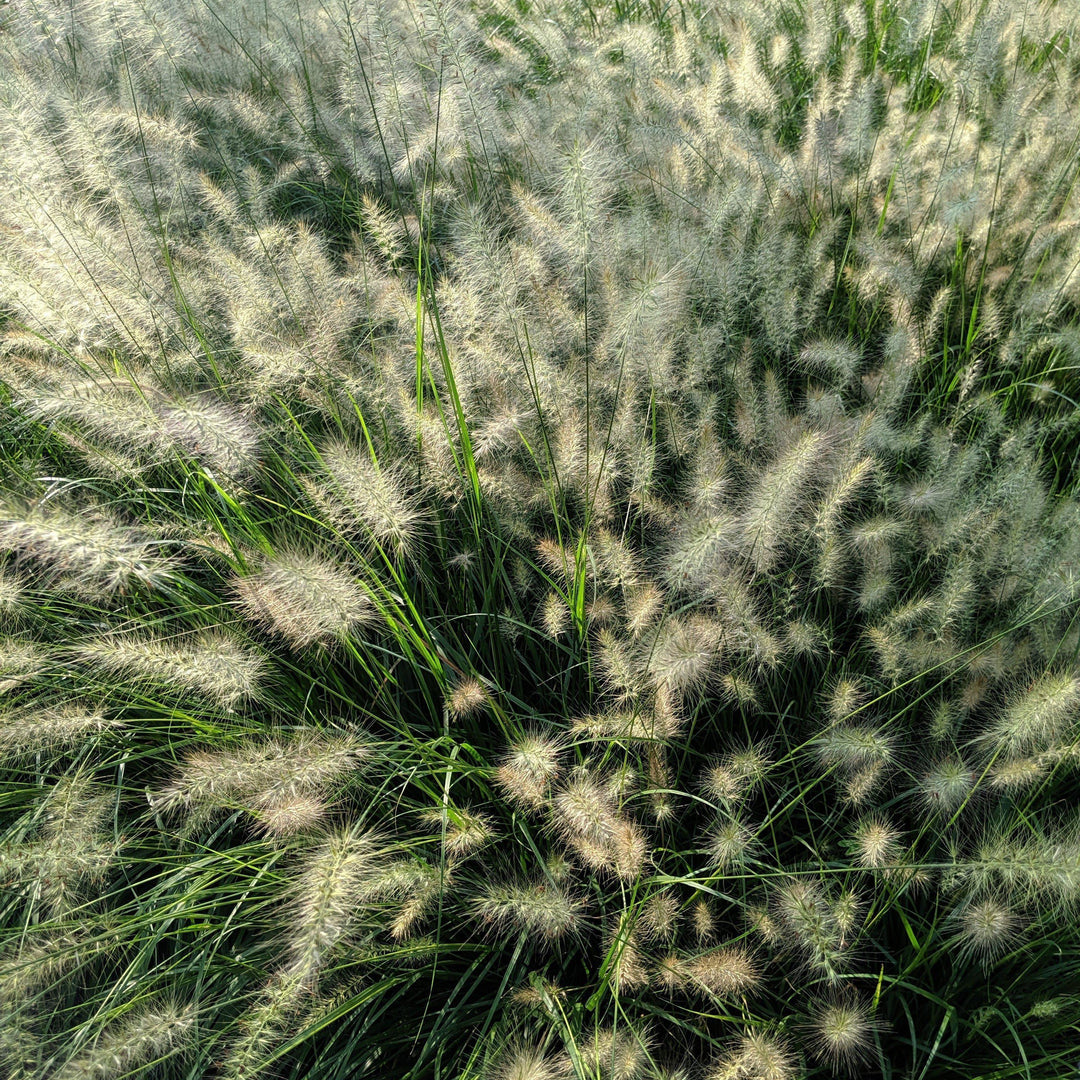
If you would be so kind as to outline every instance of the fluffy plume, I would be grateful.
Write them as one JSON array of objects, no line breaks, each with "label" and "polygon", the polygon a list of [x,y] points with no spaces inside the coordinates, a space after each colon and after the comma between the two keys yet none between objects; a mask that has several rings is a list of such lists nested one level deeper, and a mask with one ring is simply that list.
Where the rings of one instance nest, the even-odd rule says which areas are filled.
[{"label": "fluffy plume", "polygon": [[495,777],[505,797],[522,806],[535,809],[544,806],[549,786],[559,773],[562,745],[560,740],[532,732],[513,745],[496,771]]},{"label": "fluffy plume", "polygon": [[492,928],[505,927],[535,935],[543,943],[551,943],[579,930],[585,907],[584,902],[563,889],[547,883],[529,884],[491,882],[485,885],[473,902],[475,916]]},{"label": "fluffy plume", "polygon": [[195,823],[218,808],[241,806],[251,812],[266,832],[280,837],[314,826],[325,816],[326,806],[321,797],[326,788],[364,763],[372,753],[370,745],[355,735],[337,735],[315,730],[302,731],[289,738],[252,741],[228,751],[199,751],[189,754],[171,783],[151,795],[151,805],[160,812],[183,812]]},{"label": "fluffy plume", "polygon": [[105,674],[131,678],[138,682],[192,694],[214,702],[227,709],[257,694],[259,680],[265,669],[265,658],[225,633],[209,633],[176,639],[129,635],[111,635],[89,640],[74,648],[74,655],[89,667]]},{"label": "fluffy plume", "polygon": [[284,971],[290,981],[301,987],[314,980],[336,946],[345,940],[363,914],[366,905],[399,889],[400,885],[394,878],[386,839],[376,832],[353,826],[334,830],[319,844],[308,851],[293,884],[293,896],[287,907],[287,961]]},{"label": "fluffy plume", "polygon": [[631,879],[640,872],[647,854],[645,837],[638,825],[619,814],[612,795],[595,779],[583,773],[577,773],[554,796],[554,812],[561,834],[587,864],[595,868],[609,870],[622,878]]},{"label": "fluffy plume", "polygon": [[122,1076],[151,1061],[157,1061],[182,1048],[194,1035],[197,1016],[195,1006],[162,1005],[157,1007],[145,1006],[107,1028],[92,1049],[70,1060],[54,1074],[60,1080],[87,1080],[92,1077],[112,1078]]},{"label": "fluffy plume", "polygon": [[741,996],[753,991],[760,982],[760,970],[747,951],[737,948],[724,948],[697,955],[682,962],[683,971],[691,986],[700,991],[721,997]]},{"label": "fluffy plume", "polygon": [[869,1057],[875,1025],[865,1004],[843,1000],[821,1004],[811,1015],[809,1027],[815,1057],[830,1065],[834,1070],[856,1075],[869,1063]]},{"label": "fluffy plume", "polygon": [[740,522],[743,552],[758,572],[764,572],[771,568],[777,559],[784,544],[792,539],[792,528],[821,474],[824,459],[829,449],[825,436],[815,432],[807,432],[787,451],[763,471],[748,498]]},{"label": "fluffy plume", "polygon": [[1017,756],[1033,750],[1042,750],[1065,737],[1075,728],[1080,717],[1080,678],[1070,672],[1047,672],[1032,680],[1028,686],[1013,696],[1011,701],[987,727],[984,734],[991,746],[1000,748],[1009,756]]},{"label": "fluffy plume", "polygon": [[926,806],[932,811],[952,812],[960,807],[972,791],[976,779],[975,774],[959,756],[949,756],[938,761],[920,777],[919,786]]},{"label": "fluffy plume", "polygon": [[708,1080],[793,1080],[797,1073],[797,1060],[786,1041],[759,1031],[748,1030],[740,1039],[735,1049],[715,1064],[708,1076]]},{"label": "fluffy plume", "polygon": [[952,914],[952,918],[955,928],[952,938],[960,954],[976,957],[987,970],[1018,940],[1021,921],[1009,905],[1000,899],[991,897],[964,904]]},{"label": "fluffy plume", "polygon": [[479,680],[472,676],[463,680],[456,685],[447,699],[446,705],[449,715],[456,720],[462,720],[483,710],[490,700],[487,690]]},{"label": "fluffy plume", "polygon": [[828,902],[821,889],[816,883],[805,879],[793,879],[776,890],[774,903],[777,915],[791,935],[791,944],[801,952],[809,966],[830,981],[835,981],[847,961],[842,944],[844,933],[835,910]]},{"label": "fluffy plume", "polygon": [[48,707],[38,710],[30,710],[0,714],[0,750],[9,755],[36,752],[43,749],[55,749],[77,745],[94,735],[121,727],[124,723],[117,719],[107,719],[102,711],[73,704]]},{"label": "fluffy plume", "polygon": [[51,504],[22,509],[8,503],[0,508],[0,545],[20,558],[32,559],[55,579],[60,577],[67,586],[90,598],[107,598],[128,587],[140,585],[150,588],[159,588],[175,580],[176,562],[160,552],[161,544],[151,539],[140,529],[123,525],[116,516],[101,509],[75,514]]},{"label": "fluffy plume", "polygon": [[395,555],[408,554],[418,541],[423,520],[417,499],[409,490],[400,472],[392,466],[374,463],[370,455],[343,442],[333,442],[323,447],[320,453],[321,466],[325,476],[324,486],[309,485],[309,491],[329,521],[341,529],[358,530]]},{"label": "fluffy plume", "polygon": [[897,861],[900,853],[900,833],[881,815],[871,815],[860,822],[855,830],[852,846],[856,860],[861,867],[874,870],[886,868]]},{"label": "fluffy plume", "polygon": [[524,1045],[510,1046],[483,1074],[484,1080],[561,1080],[565,1073],[556,1060],[546,1055],[541,1048]]},{"label": "fluffy plume", "polygon": [[319,554],[296,551],[283,551],[265,561],[257,572],[238,579],[234,585],[238,606],[245,616],[286,640],[293,648],[300,649],[316,644],[325,645],[342,638],[373,620],[375,613],[373,604],[360,582],[343,566]]}]

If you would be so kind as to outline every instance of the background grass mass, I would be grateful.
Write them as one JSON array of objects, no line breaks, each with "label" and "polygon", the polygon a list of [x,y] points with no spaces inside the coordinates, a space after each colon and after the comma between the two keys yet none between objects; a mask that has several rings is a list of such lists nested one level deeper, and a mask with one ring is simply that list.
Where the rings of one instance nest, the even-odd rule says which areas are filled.
[{"label": "background grass mass", "polygon": [[649,0],[16,0],[0,7],[0,1072],[11,1079],[787,1080],[839,1076],[913,1080],[1065,1080],[1080,1058],[1080,319],[1080,59],[1075,2]]}]

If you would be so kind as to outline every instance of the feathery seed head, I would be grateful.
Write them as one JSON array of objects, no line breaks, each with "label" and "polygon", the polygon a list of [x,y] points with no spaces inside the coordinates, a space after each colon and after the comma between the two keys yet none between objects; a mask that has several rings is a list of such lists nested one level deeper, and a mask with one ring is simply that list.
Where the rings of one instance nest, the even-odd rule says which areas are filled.
[{"label": "feathery seed head", "polygon": [[822,542],[844,528],[850,505],[859,499],[877,473],[877,461],[871,456],[865,456],[858,459],[837,476],[818,505],[815,515],[814,532]]},{"label": "feathery seed head", "polygon": [[250,471],[257,454],[260,440],[259,431],[233,408],[201,397],[192,397],[182,401],[161,404],[158,409],[160,424],[160,441],[164,444],[181,448],[201,463],[225,477],[238,477]]},{"label": "feathery seed head", "polygon": [[162,1005],[157,1007],[145,1007],[106,1029],[93,1048],[71,1059],[54,1074],[57,1080],[86,1080],[124,1076],[148,1062],[160,1059],[179,1048],[193,1035],[196,1021],[195,1006]]},{"label": "feathery seed head", "polygon": [[656,737],[663,739],[677,739],[685,727],[686,719],[681,704],[679,691],[667,684],[663,684],[655,688],[652,705],[652,723]]},{"label": "feathery seed head", "polygon": [[833,721],[838,723],[848,718],[866,700],[867,691],[860,681],[849,678],[840,678],[832,687],[826,698],[826,713]]},{"label": "feathery seed head", "polygon": [[876,728],[867,724],[842,724],[832,726],[815,740],[819,758],[827,766],[837,765],[850,770],[868,767],[877,763],[888,764],[894,756],[895,739],[881,728]]},{"label": "feathery seed head", "polygon": [[377,543],[396,555],[409,555],[418,541],[423,518],[418,498],[411,493],[401,473],[394,467],[382,464],[376,467],[369,454],[342,442],[333,442],[323,447],[320,457],[323,471],[328,479],[329,491],[324,491],[316,486],[308,486],[312,496],[331,522],[342,528],[360,528]]},{"label": "feathery seed head", "polygon": [[23,582],[13,575],[0,570],[0,613],[4,618],[8,626],[14,626],[18,621],[26,600],[26,591]]},{"label": "feathery seed head", "polygon": [[740,522],[743,552],[760,574],[773,568],[784,545],[795,538],[795,530],[805,503],[823,472],[829,449],[827,437],[819,432],[807,432],[787,452],[782,454],[764,471],[750,494]]},{"label": "feathery seed head", "polygon": [[565,852],[553,851],[545,861],[545,868],[547,876],[558,885],[563,885],[571,880],[574,870],[573,862]]},{"label": "feathery seed head", "polygon": [[382,890],[386,895],[395,897],[398,901],[395,913],[387,927],[387,934],[395,941],[401,942],[413,935],[416,929],[439,899],[441,892],[454,884],[452,874],[445,869],[440,872],[439,868],[418,863],[396,865],[385,875]]},{"label": "feathery seed head", "polygon": [[1021,791],[1043,780],[1047,775],[1047,765],[1039,758],[1027,757],[1007,760],[992,766],[989,775],[989,783],[992,788],[1008,791]]},{"label": "feathery seed head", "polygon": [[655,940],[670,942],[674,937],[678,923],[680,906],[674,894],[669,889],[661,889],[654,892],[645,900],[640,909],[637,926],[644,939],[648,941]]},{"label": "feathery seed head", "polygon": [[624,705],[633,701],[644,692],[646,683],[642,664],[635,655],[630,643],[620,638],[612,630],[604,629],[597,636],[599,676],[605,690],[617,704]]},{"label": "feathery seed head", "polygon": [[847,779],[844,785],[844,801],[858,807],[866,803],[886,774],[885,763],[879,761],[854,772]]},{"label": "feathery seed head", "polygon": [[505,797],[513,803],[531,809],[538,809],[544,806],[549,787],[560,771],[559,759],[563,749],[561,740],[534,732],[526,735],[511,747],[496,771],[495,778]]},{"label": "feathery seed head", "polygon": [[615,621],[618,616],[618,609],[614,598],[608,594],[602,593],[588,602],[585,608],[585,618],[589,627],[604,627]]},{"label": "feathery seed head", "polygon": [[569,632],[571,625],[571,612],[565,600],[553,590],[546,595],[537,612],[537,624],[550,638],[557,639]]},{"label": "feathery seed head", "polygon": [[855,378],[862,357],[860,350],[847,340],[819,338],[806,344],[799,353],[798,362],[801,368],[811,373],[832,376],[836,383],[841,386],[848,384]]},{"label": "feathery seed head", "polygon": [[807,657],[819,655],[828,648],[825,632],[820,626],[804,619],[790,621],[785,627],[785,639],[789,649],[798,657]]},{"label": "feathery seed head", "polygon": [[635,822],[620,818],[614,823],[611,838],[607,846],[611,853],[611,870],[624,881],[631,881],[639,876],[648,859],[648,846],[645,834],[639,825]]},{"label": "feathery seed head", "polygon": [[195,814],[196,820],[207,810],[239,804],[249,808],[266,832],[282,836],[309,827],[325,814],[327,807],[320,796],[323,788],[360,766],[372,752],[368,744],[354,735],[329,735],[317,730],[303,730],[288,739],[251,740],[232,750],[190,752],[174,780],[151,797],[151,804],[157,812],[183,811]]},{"label": "feathery seed head", "polygon": [[710,1076],[708,1080],[720,1080],[729,1077],[733,1080],[793,1080],[797,1074],[797,1061],[787,1044],[780,1039],[755,1030],[748,1030],[740,1039],[737,1052],[719,1065]]},{"label": "feathery seed head", "polygon": [[614,958],[612,980],[620,993],[629,993],[647,986],[649,982],[649,973],[641,953],[637,931],[630,914],[624,910],[609,929],[605,937],[604,948],[606,956]]},{"label": "feathery seed head", "polygon": [[734,816],[730,816],[720,822],[711,830],[708,840],[708,852],[711,864],[721,871],[743,862],[746,858],[753,839],[753,833],[744,821]]},{"label": "feathery seed head", "polygon": [[76,745],[97,734],[123,726],[123,722],[116,719],[107,719],[101,711],[72,704],[54,706],[37,711],[29,709],[0,715],[0,749],[9,754],[19,754]]},{"label": "feathery seed head", "polygon": [[731,769],[748,783],[754,786],[763,783],[773,763],[768,742],[761,740],[749,744],[729,754],[727,760]]},{"label": "feathery seed head", "polygon": [[[453,807],[446,807],[445,814],[446,820],[444,842],[446,853],[453,859],[463,858],[492,840],[495,834],[491,821],[486,815],[475,811]],[[432,808],[422,812],[421,819],[430,827],[443,831],[444,809]]]},{"label": "feathery seed head", "polygon": [[108,673],[192,693],[215,702],[228,711],[239,702],[256,694],[259,680],[265,670],[266,662],[260,654],[241,645],[237,640],[222,632],[211,632],[186,638],[168,639],[143,635],[108,635],[89,640],[74,649],[77,658]]},{"label": "feathery seed head", "polygon": [[598,1028],[592,1038],[581,1038],[578,1044],[578,1056],[587,1071],[585,1075],[603,1080],[643,1080],[645,1070],[650,1065],[652,1036],[651,1030],[645,1024],[632,1027],[623,1026],[618,1030],[611,1028]]},{"label": "feathery seed head", "polygon": [[925,804],[929,810],[950,813],[955,810],[966,800],[973,788],[975,781],[975,774],[959,756],[951,755],[938,760],[919,780],[919,787]]},{"label": "feathery seed head", "polygon": [[842,934],[847,935],[855,925],[863,907],[861,899],[854,891],[849,889],[842,892],[832,905],[833,914]]},{"label": "feathery seed head", "polygon": [[366,905],[396,886],[388,871],[393,868],[388,859],[389,843],[375,831],[362,831],[353,825],[329,832],[322,842],[308,850],[293,886],[287,914],[289,963],[285,973],[299,985],[311,985],[333,949],[349,934]]},{"label": "feathery seed head", "polygon": [[671,588],[692,592],[700,590],[710,574],[723,559],[737,551],[737,520],[734,514],[723,511],[697,518],[691,518],[680,527],[664,558],[664,579]]},{"label": "feathery seed head", "polygon": [[484,1080],[559,1080],[566,1075],[556,1060],[545,1056],[542,1048],[524,1045],[516,1045],[507,1049],[490,1068],[485,1070],[483,1074]]},{"label": "feathery seed head", "polygon": [[935,706],[931,715],[929,729],[931,738],[937,741],[943,740],[953,734],[957,719],[955,706],[951,701],[944,699]]},{"label": "feathery seed head", "polygon": [[664,622],[657,635],[648,662],[649,675],[657,687],[666,687],[680,693],[688,693],[702,686],[713,673],[721,655],[722,629],[716,622],[702,617],[683,619],[673,617]]},{"label": "feathery seed head", "polygon": [[74,514],[50,504],[23,510],[10,505],[0,505],[0,547],[14,552],[18,558],[32,558],[55,576],[62,576],[69,588],[90,599],[105,599],[128,587],[140,584],[153,589],[167,585],[175,578],[175,562],[154,550],[159,546],[139,529],[124,526],[115,516],[99,510],[91,514]]},{"label": "feathery seed head", "polygon": [[699,943],[703,943],[711,939],[715,931],[715,917],[709,902],[703,899],[697,899],[691,907],[691,922],[694,934]]},{"label": "feathery seed head", "polygon": [[1007,755],[1012,756],[1045,749],[1049,745],[1066,737],[1075,728],[1080,717],[1080,677],[1069,672],[1055,672],[1049,671],[1033,679],[1021,693],[1016,694],[999,716],[988,725],[984,736],[992,746],[1001,747]]},{"label": "feathery seed head", "polygon": [[842,1070],[853,1075],[868,1064],[873,1032],[875,1025],[865,1004],[845,1000],[821,1004],[811,1014],[809,1029],[814,1056],[837,1070]]},{"label": "feathery seed head", "polygon": [[238,579],[234,584],[238,605],[245,615],[284,639],[296,650],[315,644],[325,645],[341,638],[374,618],[374,608],[366,592],[349,572],[334,562],[316,554],[297,551],[284,551],[266,560],[257,573]]},{"label": "feathery seed head", "polygon": [[878,515],[864,520],[846,531],[847,540],[863,557],[868,565],[880,567],[883,571],[889,567],[892,547],[905,536],[906,527],[903,521],[884,515]]},{"label": "feathery seed head", "polygon": [[752,906],[747,911],[747,920],[751,928],[759,934],[767,945],[775,945],[780,939],[782,931],[776,919],[771,916],[764,907]]},{"label": "feathery seed head", "polygon": [[650,743],[654,740],[667,737],[666,729],[649,713],[637,713],[629,709],[611,710],[574,719],[571,724],[570,731],[573,736],[596,740],[640,741]]},{"label": "feathery seed head", "polygon": [[793,943],[802,951],[811,967],[818,970],[832,982],[844,960],[842,949],[843,934],[836,913],[816,883],[804,878],[793,878],[776,891],[774,903],[777,915],[792,936]]},{"label": "feathery seed head", "polygon": [[686,963],[681,957],[674,953],[670,953],[657,960],[653,974],[653,978],[656,984],[669,994],[685,989],[689,978],[686,968]]},{"label": "feathery seed head", "polygon": [[488,703],[490,699],[488,692],[481,682],[474,677],[468,677],[458,683],[446,700],[446,707],[449,714],[454,720],[461,720],[480,712]]},{"label": "feathery seed head", "polygon": [[568,840],[583,839],[593,844],[603,846],[610,842],[617,819],[616,811],[611,798],[601,785],[583,771],[579,771],[569,779],[555,795],[554,808],[561,831]]},{"label": "feathery seed head", "polygon": [[536,551],[540,562],[556,582],[564,587],[574,580],[576,563],[575,554],[575,548],[565,545],[561,545],[555,540],[548,538],[543,538],[536,544]]},{"label": "feathery seed head", "polygon": [[954,914],[953,918],[957,925],[953,937],[963,957],[974,956],[987,970],[1006,952],[1018,938],[1021,925],[1020,919],[1004,901],[994,896],[962,905]]},{"label": "feathery seed head", "polygon": [[721,677],[720,684],[721,693],[726,700],[743,710],[752,712],[758,708],[758,695],[756,686],[750,679],[736,672],[729,672]]},{"label": "feathery seed head", "polygon": [[552,1018],[558,1014],[556,1004],[565,1000],[566,992],[555,982],[535,973],[530,976],[530,984],[521,986],[510,995],[512,1003],[525,1009],[538,1011]]},{"label": "feathery seed head", "polygon": [[294,793],[286,791],[275,790],[261,793],[254,801],[254,813],[260,829],[266,836],[282,839],[301,833],[309,832],[324,822],[329,809],[325,801],[317,795]]},{"label": "feathery seed head", "polygon": [[900,832],[888,823],[887,819],[879,815],[873,815],[862,820],[856,828],[853,840],[853,852],[859,865],[868,869],[881,869],[897,861],[900,851],[899,843]]},{"label": "feathery seed head", "polygon": [[713,950],[684,960],[684,969],[690,985],[709,994],[724,997],[741,996],[754,991],[760,983],[761,979],[759,968],[747,950],[734,947]]},{"label": "feathery seed head", "polygon": [[711,767],[706,771],[703,782],[703,787],[706,794],[715,799],[724,803],[734,803],[742,797],[748,786],[747,780],[728,764],[718,764]]},{"label": "feathery seed head", "polygon": [[664,595],[655,585],[647,584],[624,592],[627,628],[634,637],[638,637],[654,623],[663,609]]},{"label": "feathery seed head", "polygon": [[504,927],[533,934],[543,943],[552,943],[578,930],[584,910],[584,902],[563,889],[546,882],[535,884],[520,884],[489,881],[472,903],[475,916],[493,929]]}]

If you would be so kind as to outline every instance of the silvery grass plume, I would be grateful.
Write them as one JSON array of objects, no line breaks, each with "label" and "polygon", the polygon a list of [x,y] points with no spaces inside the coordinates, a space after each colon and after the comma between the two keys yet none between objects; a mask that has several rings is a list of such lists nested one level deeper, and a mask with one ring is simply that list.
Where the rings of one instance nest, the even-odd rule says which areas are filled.
[{"label": "silvery grass plume", "polygon": [[215,631],[205,634],[183,635],[174,639],[142,634],[111,634],[86,640],[72,648],[73,655],[91,673],[99,672],[104,676],[129,677],[138,685],[195,695],[228,710],[242,701],[258,694],[260,678],[267,666],[264,657],[231,634]]},{"label": "silvery grass plume", "polygon": [[237,579],[234,587],[239,609],[250,620],[261,624],[272,633],[284,639],[296,650],[313,645],[326,645],[337,641],[374,620],[375,612],[371,599],[361,583],[346,567],[319,553],[283,550],[268,558],[253,572]]},{"label": "silvery grass plume", "polygon": [[67,704],[54,704],[9,711],[0,715],[0,750],[6,756],[11,757],[64,747],[77,747],[91,738],[123,727],[123,720],[107,717],[103,710],[74,702]]},{"label": "silvery grass plume", "polygon": [[0,509],[0,542],[18,561],[27,560],[50,580],[89,599],[106,599],[128,588],[140,586],[155,589],[168,585],[175,577],[177,566],[175,560],[161,553],[161,545],[140,528],[126,524],[106,508],[82,507],[77,513],[49,502],[23,506],[8,500]]},{"label": "silvery grass plume", "polygon": [[813,1050],[817,1058],[826,1062],[836,1071],[850,1075],[857,1075],[868,1066],[871,1045],[876,1025],[867,1003],[849,999],[840,998],[834,1001],[821,1003],[812,1014],[809,1028],[813,1042]]},{"label": "silvery grass plume", "polygon": [[191,1005],[181,1006],[170,1004],[157,1007],[146,1006],[111,1024],[97,1040],[93,1047],[67,1061],[52,1075],[65,1080],[81,1080],[92,1077],[117,1077],[129,1074],[134,1069],[140,1070],[156,1065],[182,1050],[187,1041],[194,1038],[197,1024],[197,1010]]},{"label": "silvery grass plume", "polygon": [[215,812],[229,807],[246,809],[266,834],[282,837],[317,826],[330,810],[324,798],[328,788],[365,763],[372,753],[371,744],[352,734],[334,734],[319,730],[300,730],[289,737],[254,741],[230,750],[190,752],[172,782],[149,796],[154,811],[183,815],[185,827],[191,830]]},{"label": "silvery grass plume", "polygon": [[24,843],[4,852],[0,858],[0,868],[14,889],[14,894],[25,898],[31,911],[39,910],[47,918],[59,918],[94,897],[106,880],[123,841],[111,829],[109,821],[109,793],[83,771],[64,778],[53,786],[23,829]]},{"label": "silvery grass plume", "polygon": [[51,358],[46,376],[37,382],[21,378],[27,398],[20,405],[27,416],[54,424],[69,424],[84,435],[93,449],[102,444],[130,457],[137,467],[167,466],[177,459],[189,458],[225,481],[246,475],[256,462],[261,433],[240,411],[206,394],[170,395],[152,385],[138,384],[133,373],[121,381],[104,375],[97,378],[79,379],[81,372],[68,370],[59,358]]},{"label": "silvery grass plume", "polygon": [[484,885],[473,902],[473,914],[494,932],[505,927],[512,931],[535,936],[541,942],[547,944],[554,943],[579,929],[585,906],[583,900],[568,893],[564,888],[546,882],[526,883],[492,881]]},{"label": "silvery grass plume", "polygon": [[285,898],[287,923],[281,937],[284,961],[275,969],[254,1006],[242,1015],[240,1036],[233,1038],[222,1067],[224,1075],[238,1078],[260,1075],[266,1068],[268,1054],[283,1037],[308,996],[317,988],[322,972],[341,951],[354,933],[373,932],[369,924],[374,904],[408,893],[411,882],[400,859],[394,859],[394,845],[384,835],[352,825],[331,829],[304,854]]},{"label": "silvery grass plume", "polygon": [[340,442],[325,445],[320,454],[320,467],[326,478],[321,484],[313,478],[308,478],[308,490],[329,523],[344,531],[352,531],[397,555],[407,554],[417,541],[422,518],[416,496],[410,492],[400,471],[391,465],[384,465],[365,452]]}]

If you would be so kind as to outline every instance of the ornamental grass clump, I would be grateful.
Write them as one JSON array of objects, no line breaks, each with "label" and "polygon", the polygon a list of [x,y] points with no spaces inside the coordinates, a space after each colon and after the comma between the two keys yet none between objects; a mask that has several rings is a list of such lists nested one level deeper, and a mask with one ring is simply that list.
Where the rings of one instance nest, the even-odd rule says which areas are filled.
[{"label": "ornamental grass clump", "polygon": [[1080,69],[1076,7],[1059,1],[583,3],[579,0],[143,1],[0,4],[0,763],[0,1075],[18,1080],[141,1077],[158,1080],[825,1080],[1064,1080],[1080,1045],[1080,397]]}]

